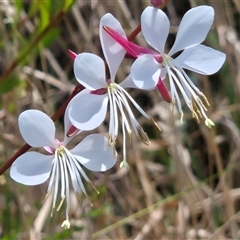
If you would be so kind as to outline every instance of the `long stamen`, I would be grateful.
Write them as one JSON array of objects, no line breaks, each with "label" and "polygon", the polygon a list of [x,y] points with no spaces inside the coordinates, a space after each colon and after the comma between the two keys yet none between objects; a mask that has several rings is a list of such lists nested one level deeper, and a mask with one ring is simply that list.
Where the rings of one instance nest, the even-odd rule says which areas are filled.
[{"label": "long stamen", "polygon": [[51,217],[53,216],[53,212],[54,212],[56,206],[56,202],[58,190],[59,172],[59,163],[57,154],[57,150],[55,153],[56,163],[55,162],[56,166],[56,173],[55,184],[54,189],[55,187],[54,192],[53,203],[51,213]]},{"label": "long stamen", "polygon": [[124,90],[119,84],[118,87],[121,93],[123,93],[124,96],[125,94],[128,98],[139,112],[145,117],[148,119],[150,119],[150,116],[142,109],[130,95],[126,90],[125,92],[125,88]]},{"label": "long stamen", "polygon": [[[122,92],[117,93],[121,96],[121,100],[127,111],[131,122],[134,129],[139,139],[140,140],[147,145],[151,144],[150,143],[149,139],[148,139],[147,135],[137,121],[132,112],[132,111],[129,106],[127,102],[127,100],[125,96],[124,96]],[[149,118],[150,120],[150,117]]]},{"label": "long stamen", "polygon": [[131,138],[132,132],[130,127],[125,113],[123,109],[122,103],[122,101],[123,103],[122,98],[120,94],[119,92],[120,91],[116,92],[116,96],[115,100],[119,110],[122,118],[122,122],[124,123],[124,127],[125,127],[128,133],[129,137],[129,143],[131,143]]},{"label": "long stamen", "polygon": [[[165,55],[162,63],[163,65],[166,69],[169,77],[171,96],[175,95],[180,113],[181,113],[181,122],[182,120],[183,114],[181,108],[180,100],[178,98],[178,93],[174,94],[176,91],[173,81],[174,80],[182,94],[183,97],[185,101],[192,113],[193,118],[194,118],[199,122],[200,122],[200,118],[204,117],[205,119],[205,124],[210,128],[214,125],[212,121],[206,116],[205,112],[207,111],[207,107],[205,106],[210,106],[210,105],[205,95],[198,89],[185,72],[172,58],[166,55]],[[203,102],[200,97],[204,100],[204,104]]]},{"label": "long stamen", "polygon": [[110,113],[109,128],[109,134],[108,143],[108,147],[113,144],[113,140],[114,124],[115,123],[114,118],[114,109],[112,96],[110,87],[109,89],[108,87],[108,93],[110,108]]},{"label": "long stamen", "polygon": [[127,121],[125,114],[122,107],[122,101],[121,97],[117,94],[116,102],[119,108],[120,112],[122,116],[122,123],[123,139],[123,160],[120,164],[120,168],[125,167],[127,167],[128,168],[129,166],[126,159],[126,136],[125,127],[128,132],[129,136],[129,145],[131,142],[131,137],[132,133]]}]

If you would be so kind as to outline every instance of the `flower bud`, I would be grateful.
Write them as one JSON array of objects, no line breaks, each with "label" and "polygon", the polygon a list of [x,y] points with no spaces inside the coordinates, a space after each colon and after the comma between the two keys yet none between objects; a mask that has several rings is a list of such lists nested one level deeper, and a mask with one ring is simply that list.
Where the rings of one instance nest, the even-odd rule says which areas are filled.
[{"label": "flower bud", "polygon": [[151,0],[151,2],[152,6],[158,8],[163,5],[164,1],[165,0]]}]

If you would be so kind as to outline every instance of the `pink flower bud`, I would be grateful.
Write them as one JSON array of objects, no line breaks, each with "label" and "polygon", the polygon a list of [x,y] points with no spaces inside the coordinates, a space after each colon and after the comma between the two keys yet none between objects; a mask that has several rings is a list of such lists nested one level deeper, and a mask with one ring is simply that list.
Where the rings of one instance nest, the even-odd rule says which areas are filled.
[{"label": "pink flower bud", "polygon": [[72,59],[74,60],[76,58],[77,54],[69,49],[68,48],[68,52]]},{"label": "pink flower bud", "polygon": [[152,6],[158,8],[162,5],[163,5],[164,1],[165,0],[151,0],[151,2]]}]

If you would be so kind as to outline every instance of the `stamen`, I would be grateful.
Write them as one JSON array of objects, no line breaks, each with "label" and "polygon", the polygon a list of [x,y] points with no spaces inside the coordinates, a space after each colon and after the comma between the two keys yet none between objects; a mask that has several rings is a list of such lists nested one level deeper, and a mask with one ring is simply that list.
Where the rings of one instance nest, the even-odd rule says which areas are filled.
[{"label": "stamen", "polygon": [[183,121],[184,114],[182,110],[180,113],[180,122],[182,125]]},{"label": "stamen", "polygon": [[110,133],[108,139],[107,147],[109,148],[110,146],[115,145],[115,139],[117,138],[113,139],[112,134],[113,133]]},{"label": "stamen", "polygon": [[57,208],[56,211],[59,211],[65,199],[65,195],[64,195],[60,202],[60,203]]},{"label": "stamen", "polygon": [[139,139],[148,146],[150,145],[150,142],[147,135],[144,131],[140,125],[137,126],[138,135]]},{"label": "stamen", "polygon": [[207,110],[207,109],[199,97],[197,97],[197,100],[202,107],[203,107],[206,112]]},{"label": "stamen", "polygon": [[90,202],[90,201],[87,194],[85,192],[84,194],[91,207],[94,205]]},{"label": "stamen", "polygon": [[99,194],[101,194],[99,192],[95,187],[91,181],[88,182],[92,185],[92,186],[95,191]]},{"label": "stamen", "polygon": [[109,134],[107,146],[109,148],[111,146],[112,138],[112,134],[110,132]]},{"label": "stamen", "polygon": [[194,102],[189,102],[189,107],[192,113],[192,118],[196,118],[197,122],[200,123],[199,117],[198,116],[196,112],[195,111],[193,106]]},{"label": "stamen", "polygon": [[193,98],[192,101],[192,106],[194,110],[194,111],[198,116],[198,117],[202,118],[202,114],[197,104],[194,100]]},{"label": "stamen", "polygon": [[43,200],[42,199],[41,204],[45,203],[44,202],[50,194],[51,192],[51,188],[47,193]]},{"label": "stamen", "polygon": [[158,126],[157,122],[155,122],[153,118],[150,116],[149,115],[151,122],[152,120],[152,123],[156,126],[159,131],[161,131],[161,129],[159,125]]},{"label": "stamen", "polygon": [[207,98],[201,91],[199,95],[202,96],[207,105],[210,106],[210,103],[209,103]]},{"label": "stamen", "polygon": [[50,216],[53,217],[53,213],[55,209],[56,206],[55,201],[52,206],[51,212]]}]

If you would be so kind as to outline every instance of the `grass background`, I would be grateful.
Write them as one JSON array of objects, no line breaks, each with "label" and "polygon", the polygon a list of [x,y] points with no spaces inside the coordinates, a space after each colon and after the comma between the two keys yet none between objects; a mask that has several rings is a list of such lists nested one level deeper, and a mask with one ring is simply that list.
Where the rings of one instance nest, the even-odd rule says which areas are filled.
[{"label": "grass background", "polygon": [[[164,10],[171,20],[171,29],[166,48],[170,48],[174,41],[178,26],[184,13],[193,7],[204,4],[212,6],[215,10],[215,21],[204,44],[226,53],[227,57],[226,63],[218,73],[211,76],[203,76],[188,72],[192,80],[206,95],[211,105],[207,114],[217,125],[210,130],[206,128],[203,121],[199,124],[193,119],[188,109],[184,107],[184,121],[181,125],[177,111],[172,114],[171,105],[164,102],[156,91],[143,92],[136,90],[130,90],[131,95],[146,111],[154,117],[163,130],[160,134],[149,121],[140,116],[138,119],[148,134],[151,142],[150,147],[146,146],[133,137],[132,145],[128,146],[127,153],[130,169],[119,169],[122,156],[122,137],[120,133],[117,144],[118,162],[114,168],[104,173],[96,173],[86,172],[100,193],[96,193],[90,185],[85,184],[93,208],[83,196],[81,206],[76,203],[74,193],[72,193],[71,230],[64,230],[60,227],[65,215],[64,206],[51,218],[49,212],[51,205],[51,199],[41,203],[46,193],[47,183],[32,187],[24,186],[13,181],[9,176],[8,170],[0,178],[0,239],[7,239],[170,239],[240,239],[240,180],[239,176],[240,138],[239,130],[240,126],[239,102],[240,92],[240,43],[239,39],[240,11],[240,2],[236,0],[170,0]],[[100,0],[86,1],[60,0],[19,1],[1,0],[0,5],[0,127],[0,164],[3,165],[24,143],[18,129],[17,119],[20,113],[27,109],[39,109],[51,116],[71,93],[76,83],[72,70],[73,62],[68,53],[68,48],[78,53],[83,52],[92,52],[102,57],[98,29],[99,20],[105,13],[110,12],[119,20],[128,36],[138,25],[141,13],[149,4],[149,0]],[[117,74],[117,81],[120,82],[129,72],[132,61],[125,58]],[[56,123],[58,139],[63,139],[63,125],[61,117]],[[105,123],[93,131],[107,136],[108,118]],[[135,40],[137,44],[148,46],[140,33]],[[91,132],[86,132],[77,137],[76,143]]]}]

